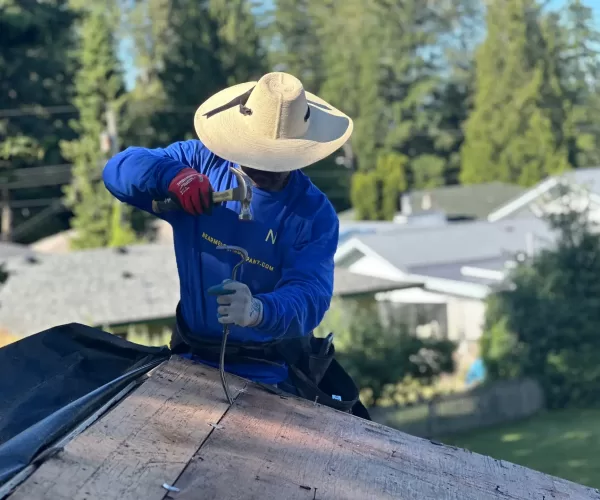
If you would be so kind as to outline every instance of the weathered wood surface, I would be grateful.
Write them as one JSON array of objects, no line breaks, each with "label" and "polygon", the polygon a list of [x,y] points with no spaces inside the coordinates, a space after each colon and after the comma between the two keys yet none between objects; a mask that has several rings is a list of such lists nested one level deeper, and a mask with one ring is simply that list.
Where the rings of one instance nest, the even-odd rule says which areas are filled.
[{"label": "weathered wood surface", "polygon": [[175,485],[181,489],[176,499],[189,500],[202,498],[223,500],[246,499],[280,500],[345,499],[454,499],[458,500],[517,499],[579,499],[600,498],[594,491],[511,464],[418,438],[304,401],[294,399],[278,400],[256,388],[249,387],[248,392],[240,398],[222,421],[222,427],[211,435]]},{"label": "weathered wood surface", "polygon": [[[600,499],[597,491],[505,462],[414,437],[395,430],[295,398],[281,399],[250,384],[229,410],[226,406],[216,371],[173,358],[158,370],[151,379],[110,413],[69,444],[61,455],[46,462],[17,491],[10,499],[74,499],[78,500],[139,499],[231,500],[235,499],[294,500],[440,499],[473,500],[559,500]],[[160,487],[165,482],[177,486],[182,491],[171,494]],[[244,383],[237,378],[229,377],[237,394]],[[219,422],[214,430],[209,424]]]},{"label": "weathered wood surface", "polygon": [[[155,370],[150,378],[120,404],[67,445],[62,453],[46,462],[11,496],[11,500],[59,500],[130,499],[156,500],[164,498],[163,482],[172,484],[213,429],[210,424],[217,424],[228,408],[217,373],[175,356]],[[245,384],[234,377],[230,377],[230,387],[234,398]]]}]

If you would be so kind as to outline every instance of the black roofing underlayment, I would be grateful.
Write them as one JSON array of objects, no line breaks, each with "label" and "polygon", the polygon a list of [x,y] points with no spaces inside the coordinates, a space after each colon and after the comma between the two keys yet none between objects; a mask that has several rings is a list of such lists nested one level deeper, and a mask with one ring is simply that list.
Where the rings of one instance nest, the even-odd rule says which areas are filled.
[{"label": "black roofing underlayment", "polygon": [[75,323],[55,327],[25,338],[0,349],[0,486],[23,469],[43,450],[99,408],[130,383],[171,356],[168,347],[148,347],[135,344],[98,329]]}]

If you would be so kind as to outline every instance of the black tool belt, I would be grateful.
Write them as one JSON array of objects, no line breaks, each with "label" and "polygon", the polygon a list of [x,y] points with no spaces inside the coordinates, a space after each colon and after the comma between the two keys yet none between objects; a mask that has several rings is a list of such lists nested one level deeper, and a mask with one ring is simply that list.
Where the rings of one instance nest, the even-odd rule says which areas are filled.
[{"label": "black tool belt", "polygon": [[[311,334],[298,338],[283,339],[268,343],[256,343],[250,342],[238,343],[228,340],[225,353],[225,361],[229,364],[246,364],[253,363],[282,366],[285,362],[288,367],[289,378],[296,388],[301,397],[370,420],[368,412],[359,400],[359,391],[353,380],[334,357],[336,347],[332,344],[325,355],[320,354],[324,339],[315,337]],[[176,327],[171,342],[171,351],[175,354],[191,353],[206,361],[219,363],[221,339],[199,338],[191,334],[181,314],[180,303],[176,311]]]}]

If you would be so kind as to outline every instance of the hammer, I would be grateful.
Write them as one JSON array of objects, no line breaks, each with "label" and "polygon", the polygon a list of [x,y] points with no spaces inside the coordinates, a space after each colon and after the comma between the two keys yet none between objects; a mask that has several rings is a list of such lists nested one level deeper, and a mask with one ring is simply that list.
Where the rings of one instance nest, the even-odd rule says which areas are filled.
[{"label": "hammer", "polygon": [[[224,191],[212,192],[212,203],[215,204],[228,201],[240,201],[241,205],[241,209],[239,219],[247,221],[252,220],[250,210],[250,206],[252,198],[252,186],[255,185],[251,178],[240,169],[230,166],[229,169],[236,177],[238,182],[238,186]],[[181,210],[177,202],[170,198],[162,200],[152,200],[152,209],[154,213],[162,213],[177,210]]]}]

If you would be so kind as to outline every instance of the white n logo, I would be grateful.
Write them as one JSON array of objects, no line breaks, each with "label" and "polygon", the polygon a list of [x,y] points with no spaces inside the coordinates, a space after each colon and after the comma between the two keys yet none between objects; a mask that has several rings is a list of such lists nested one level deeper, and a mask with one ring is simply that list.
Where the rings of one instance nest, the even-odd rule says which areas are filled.
[{"label": "white n logo", "polygon": [[274,230],[270,229],[266,237],[265,241],[269,241],[270,238],[272,244],[275,244],[277,236],[277,234],[272,231]]}]

